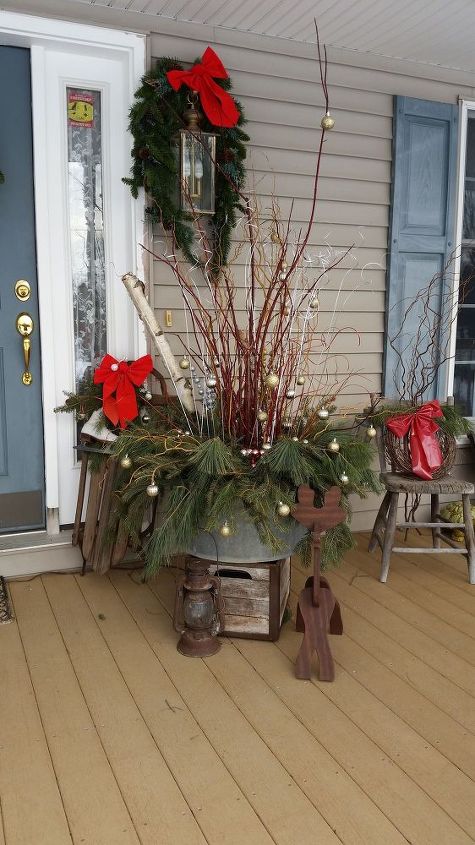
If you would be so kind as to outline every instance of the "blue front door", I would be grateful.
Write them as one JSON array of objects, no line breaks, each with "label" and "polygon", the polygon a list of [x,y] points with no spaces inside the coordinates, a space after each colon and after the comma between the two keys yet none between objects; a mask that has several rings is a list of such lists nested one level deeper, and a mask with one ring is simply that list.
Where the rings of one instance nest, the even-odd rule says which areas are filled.
[{"label": "blue front door", "polygon": [[45,526],[44,457],[41,389],[40,347],[35,244],[30,65],[29,51],[22,48],[0,46],[0,168],[3,178],[0,188],[0,533],[42,528]]}]

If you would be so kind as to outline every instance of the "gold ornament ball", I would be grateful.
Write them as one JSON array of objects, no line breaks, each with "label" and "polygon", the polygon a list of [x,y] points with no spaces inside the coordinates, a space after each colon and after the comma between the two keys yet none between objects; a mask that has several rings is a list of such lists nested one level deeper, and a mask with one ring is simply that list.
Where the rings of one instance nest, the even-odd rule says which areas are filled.
[{"label": "gold ornament ball", "polygon": [[317,310],[319,307],[319,301],[318,297],[314,297],[309,303],[309,308],[312,310]]},{"label": "gold ornament ball", "polygon": [[267,421],[268,417],[268,416],[267,412],[263,410],[259,410],[257,414],[257,418],[259,422],[263,422]]},{"label": "gold ornament ball", "polygon": [[333,129],[335,122],[334,118],[331,116],[329,112],[328,112],[322,117],[321,122],[321,126],[325,131],[329,131]]},{"label": "gold ornament ball", "polygon": [[121,467],[125,469],[129,469],[132,465],[132,461],[130,457],[126,454],[120,461]]},{"label": "gold ornament ball", "polygon": [[344,473],[340,476],[340,480],[343,485],[347,485],[349,482],[349,477]]},{"label": "gold ornament ball", "polygon": [[158,486],[156,484],[152,483],[147,486],[146,491],[148,496],[153,498],[157,496],[158,496],[159,490]]},{"label": "gold ornament ball", "polygon": [[340,446],[336,438],[332,438],[334,439],[328,444],[328,451],[332,452],[333,453],[338,453],[340,449]]},{"label": "gold ornament ball", "polygon": [[293,442],[298,442],[299,440],[300,439],[296,436],[293,436],[292,439]]},{"label": "gold ornament ball", "polygon": [[321,419],[327,419],[329,415],[329,411],[324,407],[323,407],[319,409],[318,413],[318,417]]},{"label": "gold ornament ball", "polygon": [[187,357],[183,357],[180,361],[179,364],[180,368],[184,370],[188,369],[190,365],[189,359]]},{"label": "gold ornament ball", "polygon": [[225,537],[229,537],[231,534],[231,529],[227,521],[226,520],[220,528],[220,532],[221,536]]},{"label": "gold ornament ball", "polygon": [[266,385],[271,388],[275,388],[279,383],[280,380],[278,375],[275,373],[270,373],[266,378]]},{"label": "gold ornament ball", "polygon": [[271,449],[272,444],[268,442],[265,442],[262,447],[263,450],[266,451],[267,451]]},{"label": "gold ornament ball", "polygon": [[296,381],[297,385],[303,385],[305,382],[305,377],[301,374],[300,373],[297,377]]},{"label": "gold ornament ball", "polygon": [[370,425],[367,429],[367,435],[370,439],[374,439],[372,438],[376,437],[377,432],[375,427],[372,425]]},{"label": "gold ornament ball", "polygon": [[282,502],[279,502],[277,510],[279,516],[283,517],[287,517],[290,513],[290,507],[289,505]]}]

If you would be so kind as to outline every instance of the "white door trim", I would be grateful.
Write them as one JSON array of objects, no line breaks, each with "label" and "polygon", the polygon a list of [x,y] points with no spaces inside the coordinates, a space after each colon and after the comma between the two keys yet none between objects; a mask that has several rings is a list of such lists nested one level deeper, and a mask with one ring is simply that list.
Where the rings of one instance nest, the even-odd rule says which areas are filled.
[{"label": "white door trim", "polygon": [[[122,63],[126,81],[127,101],[123,106],[128,110],[146,65],[146,37],[143,35],[81,24],[0,11],[0,44],[28,47],[31,52],[33,131],[38,285],[42,358],[47,524],[49,534],[59,532],[60,485],[59,480],[60,462],[64,458],[59,453],[59,427],[62,423],[51,410],[58,404],[55,355],[53,340],[55,336],[54,307],[55,286],[62,280],[53,278],[53,269],[57,264],[50,222],[55,216],[55,191],[51,189],[51,161],[48,155],[47,120],[48,111],[47,60],[53,51],[71,52],[71,54],[114,58]],[[143,240],[145,232],[143,201],[135,201],[129,197],[130,206],[128,212],[130,233],[127,245],[127,266],[117,268],[118,272],[133,271],[144,277],[143,257],[139,245]],[[128,341],[131,356],[143,354],[146,344],[137,319],[134,314],[131,318],[132,334]],[[114,144],[121,143],[129,156],[132,139],[125,132],[114,136]],[[106,127],[106,136],[111,137],[110,127]]]}]

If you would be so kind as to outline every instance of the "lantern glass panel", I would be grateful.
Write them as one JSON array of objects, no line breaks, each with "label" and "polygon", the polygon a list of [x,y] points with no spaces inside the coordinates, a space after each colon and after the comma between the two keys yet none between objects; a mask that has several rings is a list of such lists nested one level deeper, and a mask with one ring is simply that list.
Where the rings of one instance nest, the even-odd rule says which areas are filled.
[{"label": "lantern glass panel", "polygon": [[215,168],[216,136],[210,133],[181,130],[180,135],[181,167],[181,207],[187,210],[193,209],[197,212],[213,214],[215,209]]}]

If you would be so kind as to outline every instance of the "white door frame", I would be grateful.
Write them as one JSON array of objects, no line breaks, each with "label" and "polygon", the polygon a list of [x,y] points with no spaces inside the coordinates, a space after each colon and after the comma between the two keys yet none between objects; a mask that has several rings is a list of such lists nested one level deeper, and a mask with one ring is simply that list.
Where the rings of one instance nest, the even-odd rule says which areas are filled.
[{"label": "white door frame", "polygon": [[[64,455],[64,443],[73,439],[64,436],[64,426],[73,431],[73,421],[69,415],[55,415],[51,410],[62,401],[58,393],[57,367],[58,355],[54,347],[55,330],[54,309],[56,286],[70,281],[55,276],[64,261],[66,230],[58,231],[58,214],[57,169],[48,149],[48,102],[51,92],[48,88],[50,59],[55,51],[93,58],[109,57],[120,62],[125,76],[126,101],[123,105],[122,124],[132,102],[133,95],[146,68],[146,36],[138,34],[8,12],[0,11],[0,45],[29,47],[31,56],[34,169],[39,312],[42,349],[42,389],[44,424],[47,526],[49,533],[59,533],[60,481],[61,464],[65,459],[71,464],[71,454]],[[116,276],[131,270],[144,278],[143,252],[139,246],[145,237],[144,201],[135,201],[128,192],[121,197],[121,208],[126,224],[122,231],[121,266],[115,267]],[[123,349],[117,350],[118,355],[134,357],[145,352],[145,339],[132,306],[128,303],[129,313]],[[110,124],[105,126],[106,143],[113,135],[113,145],[123,144],[125,162],[130,158],[131,138],[126,131],[113,133],[112,115],[108,115]],[[72,385],[65,383],[60,388],[69,390]],[[51,231],[51,221],[55,222],[55,231]],[[114,266],[114,255],[108,259]],[[60,213],[67,214],[64,205]],[[113,337],[118,334],[115,326]]]}]

